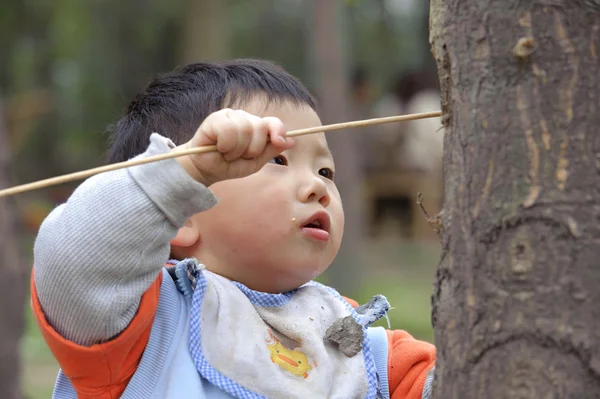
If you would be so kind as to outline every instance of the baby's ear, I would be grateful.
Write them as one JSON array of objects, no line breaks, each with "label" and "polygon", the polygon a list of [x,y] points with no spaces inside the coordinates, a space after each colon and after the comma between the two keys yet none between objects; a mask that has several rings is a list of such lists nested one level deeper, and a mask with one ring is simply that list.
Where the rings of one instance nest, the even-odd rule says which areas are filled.
[{"label": "baby's ear", "polygon": [[200,239],[200,233],[198,227],[194,221],[191,219],[186,222],[184,226],[179,229],[176,236],[170,241],[171,247],[187,248],[192,246],[196,244]]}]

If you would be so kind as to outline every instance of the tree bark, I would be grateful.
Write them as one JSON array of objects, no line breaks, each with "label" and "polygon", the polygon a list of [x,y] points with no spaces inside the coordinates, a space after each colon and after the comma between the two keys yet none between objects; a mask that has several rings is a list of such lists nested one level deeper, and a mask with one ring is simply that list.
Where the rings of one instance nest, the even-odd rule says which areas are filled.
[{"label": "tree bark", "polygon": [[[339,254],[328,272],[330,279],[328,283],[346,295],[353,295],[356,291],[360,280],[362,263],[360,259],[364,228],[361,187],[362,181],[360,159],[357,146],[358,135],[336,132],[326,136],[336,162],[336,183],[343,201],[345,217],[344,235]],[[312,48],[319,109],[324,124],[348,121],[349,95],[347,71],[344,66],[340,20],[340,4],[335,0],[313,0],[311,4],[312,8]]]},{"label": "tree bark", "polygon": [[431,0],[431,26],[430,39],[438,67],[445,124],[444,160],[445,200],[443,215],[442,252],[433,298],[433,320],[439,356],[434,389],[435,398],[600,398],[600,161],[600,0],[502,0]]},{"label": "tree bark", "polygon": [[[0,336],[0,398],[12,399],[21,398],[20,385],[20,370],[19,342],[24,328],[24,310],[25,296],[24,273],[20,261],[18,241],[16,237],[15,209],[12,197],[0,198]],[[3,119],[2,103],[0,101],[0,190],[9,186],[8,170],[9,160],[8,138]]]}]

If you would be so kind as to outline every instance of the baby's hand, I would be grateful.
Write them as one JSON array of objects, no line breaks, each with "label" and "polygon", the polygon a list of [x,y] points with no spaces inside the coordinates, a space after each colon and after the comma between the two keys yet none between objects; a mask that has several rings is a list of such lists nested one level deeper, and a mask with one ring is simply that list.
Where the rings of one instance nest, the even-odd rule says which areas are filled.
[{"label": "baby's hand", "polygon": [[217,152],[190,155],[176,158],[193,178],[207,186],[222,180],[245,177],[260,170],[264,165],[280,153],[294,145],[292,138],[286,138],[284,125],[278,118],[272,117],[261,118],[241,110],[223,109],[208,116],[201,125],[191,140],[178,148],[182,149],[210,145],[217,145]]}]

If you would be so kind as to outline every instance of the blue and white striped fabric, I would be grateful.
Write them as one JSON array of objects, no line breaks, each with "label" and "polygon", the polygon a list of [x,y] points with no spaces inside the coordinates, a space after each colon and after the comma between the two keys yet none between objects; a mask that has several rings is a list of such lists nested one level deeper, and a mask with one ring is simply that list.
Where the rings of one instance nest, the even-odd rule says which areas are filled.
[{"label": "blue and white striped fabric", "polygon": [[428,374],[425,382],[423,391],[422,395],[422,399],[431,399],[432,395],[434,378],[435,374],[435,368],[436,367],[432,368]]}]

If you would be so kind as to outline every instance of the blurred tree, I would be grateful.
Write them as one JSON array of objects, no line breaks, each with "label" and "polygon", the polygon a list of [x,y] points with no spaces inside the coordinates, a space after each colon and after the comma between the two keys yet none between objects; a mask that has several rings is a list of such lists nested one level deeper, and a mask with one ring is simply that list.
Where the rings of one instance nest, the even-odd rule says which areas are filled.
[{"label": "blurred tree", "polygon": [[433,320],[438,353],[434,398],[600,398],[600,224],[600,79],[600,1],[577,1],[527,2],[515,0],[482,3],[476,0],[431,0],[431,44],[439,69],[445,125],[444,164],[446,197],[443,214],[442,252],[433,299]]},{"label": "blurred tree", "polygon": [[[13,198],[0,198],[0,255],[0,304],[0,351],[0,398],[16,399],[21,397],[20,388],[20,370],[19,341],[24,328],[24,317],[23,308],[26,293],[24,265],[21,261],[19,251],[19,244],[17,238],[16,209]],[[10,158],[7,135],[3,115],[2,103],[0,101],[0,189],[10,186],[9,171]]]},{"label": "blurred tree", "polygon": [[[356,135],[335,132],[327,136],[329,145],[336,161],[336,183],[343,201],[345,213],[345,222],[344,235],[340,251],[328,273],[329,283],[347,295],[355,293],[360,281],[361,269],[365,266],[360,257],[365,231],[363,217],[364,210],[361,199],[361,167]],[[349,96],[347,63],[344,57],[342,37],[343,15],[342,6],[336,0],[314,0],[312,4],[313,58],[319,108],[324,123],[348,121]]]},{"label": "blurred tree", "polygon": [[181,46],[179,59],[181,63],[185,64],[205,60],[215,60],[229,57],[230,53],[230,41],[231,31],[228,2],[223,0],[219,1],[209,0],[186,0],[184,3],[184,17],[182,27],[181,39],[179,42]]}]

